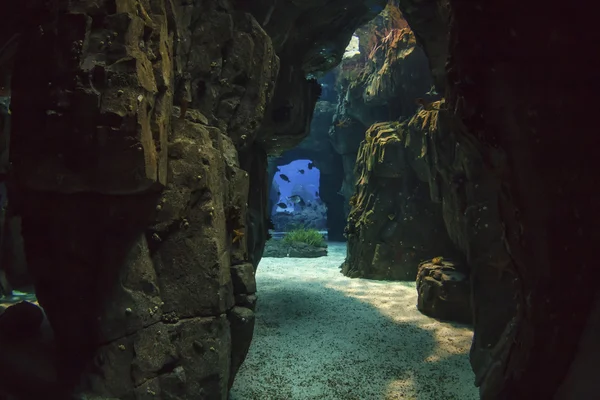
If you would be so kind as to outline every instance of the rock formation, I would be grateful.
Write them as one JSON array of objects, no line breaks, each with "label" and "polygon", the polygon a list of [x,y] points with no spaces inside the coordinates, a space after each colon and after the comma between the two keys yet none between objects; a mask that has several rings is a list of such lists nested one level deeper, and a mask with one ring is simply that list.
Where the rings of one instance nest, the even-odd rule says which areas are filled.
[{"label": "rock formation", "polygon": [[416,278],[419,260],[440,256],[460,260],[462,256],[452,243],[445,227],[439,193],[434,193],[433,200],[430,191],[430,181],[429,160],[435,157],[427,143],[437,128],[438,111],[428,111],[422,110],[408,122],[375,123],[367,133],[358,155],[356,169],[356,192],[350,200],[351,210],[346,231],[348,239],[348,256],[342,268],[343,273],[352,277],[365,277],[375,279],[413,280]]},{"label": "rock formation", "polygon": [[[267,155],[279,155],[306,137],[320,89],[312,77],[337,65],[354,30],[383,9],[384,1],[367,0],[304,2],[202,0],[49,2],[35,0],[2,2],[0,48],[19,40],[12,70],[0,55],[0,85],[12,73],[10,212],[21,216],[27,259],[39,298],[53,327],[60,356],[59,387],[44,388],[56,398],[68,398],[83,377],[83,390],[107,397],[138,398],[224,399],[251,339],[254,300],[252,277],[266,239]],[[591,120],[598,63],[591,55],[598,38],[593,30],[595,14],[580,4],[507,0],[400,0],[398,5],[427,57],[437,89],[447,97],[443,111],[425,110],[421,119],[437,117],[437,124],[427,123],[420,137],[429,158],[406,169],[418,176],[421,196],[427,181],[432,203],[439,201],[449,238],[464,253],[472,281],[475,333],[472,362],[483,399],[551,398],[559,391],[564,399],[597,395],[594,385],[581,371],[595,367],[586,356],[594,342],[592,314],[599,272],[594,262],[597,238],[596,141]],[[365,118],[354,112],[347,115],[363,125],[394,120],[412,113]],[[368,83],[381,94],[397,92],[380,90],[382,79]]]},{"label": "rock formation", "polygon": [[[345,6],[343,19],[337,6],[256,3],[209,0],[153,2],[128,0],[72,3],[30,2],[5,9],[23,24],[2,25],[1,41],[19,34],[12,76],[11,184],[9,193],[11,212],[21,216],[28,263],[39,299],[53,328],[60,356],[58,385],[51,390],[63,399],[76,389],[106,397],[201,398],[224,399],[249,346],[253,329],[255,296],[254,271],[260,259],[267,236],[267,152],[279,152],[301,141],[307,132],[320,87],[306,76],[334,67],[354,29],[381,11],[383,1],[351,1]],[[318,7],[320,20],[310,24],[303,23]]]},{"label": "rock formation", "polygon": [[431,91],[433,82],[428,67],[428,61],[424,52],[417,44],[415,35],[400,12],[395,2],[391,1],[380,15],[358,30],[361,54],[345,60],[336,70],[337,91],[340,93],[334,121],[329,132],[330,139],[336,152],[342,156],[344,176],[340,194],[344,196],[346,216],[350,213],[350,202],[356,184],[355,165],[361,141],[365,138],[365,133],[370,126],[378,122],[407,120],[418,109],[414,99],[428,97],[426,93]]},{"label": "rock formation", "polygon": [[455,321],[468,324],[472,323],[472,315],[470,282],[467,275],[458,268],[453,262],[445,260],[441,257],[437,257],[428,262],[423,262],[419,265],[416,283],[418,298],[417,308],[424,314],[447,321]]},{"label": "rock formation", "polygon": [[[448,69],[448,109],[456,117],[450,121],[457,140],[448,142],[448,154],[452,154],[450,145],[461,148],[464,169],[475,172],[478,179],[468,181],[462,196],[451,195],[447,214],[458,214],[459,220],[451,224],[462,243],[469,243],[468,252],[472,274],[475,304],[475,338],[472,360],[483,399],[508,398],[551,398],[568,372],[594,301],[598,269],[588,262],[594,257],[598,213],[593,211],[599,199],[598,191],[590,191],[596,175],[590,150],[597,141],[594,135],[578,135],[575,139],[568,132],[588,132],[586,100],[592,93],[588,85],[598,65],[598,60],[556,56],[556,49],[568,48],[576,54],[585,54],[598,35],[584,33],[593,16],[574,4],[563,6],[535,1],[530,3],[494,1],[476,4],[451,0],[450,55]],[[500,303],[509,304],[514,292],[516,312],[510,320],[501,314],[492,318]],[[486,228],[495,230],[495,235],[480,227],[468,226],[482,214],[483,223],[489,212],[497,213]],[[460,198],[466,199],[467,214],[461,217],[457,207]],[[482,200],[491,201],[492,208],[480,209]],[[493,248],[486,247],[490,241],[481,241],[482,235],[495,243]],[[558,20],[567,21],[566,26],[555,26]],[[570,278],[564,280],[565,264]]]},{"label": "rock formation", "polygon": [[[447,101],[433,105],[424,101],[425,108],[407,126],[422,123],[422,128],[414,130],[403,154],[420,180],[427,183],[432,201],[441,203],[444,222],[450,238],[466,257],[470,272],[473,292],[475,333],[471,357],[482,399],[552,398],[559,391],[563,399],[573,394],[595,396],[594,384],[584,383],[584,365],[591,367],[584,351],[594,347],[584,329],[598,291],[593,286],[599,272],[585,260],[593,259],[593,227],[598,214],[582,216],[582,210],[591,210],[599,195],[589,191],[595,176],[587,148],[594,148],[594,135],[571,137],[564,132],[586,132],[585,107],[563,100],[588,98],[587,81],[598,64],[587,59],[556,58],[554,48],[568,48],[583,52],[592,39],[581,31],[584,24],[577,7],[509,1],[469,2],[459,0],[414,2],[400,1],[400,8],[427,52],[436,78],[439,74],[439,60],[446,58],[439,50],[444,40],[438,33],[440,18],[430,18],[438,10],[447,10],[451,17],[449,43],[450,55],[446,75]],[[368,243],[360,246],[353,262],[371,263],[372,251],[361,257],[360,250],[372,246]],[[358,194],[364,199],[376,199],[375,191],[362,189],[359,183]],[[406,126],[388,124],[387,129],[404,132]],[[368,157],[357,167],[359,172],[368,169]],[[568,28],[555,26],[556,20],[569,21]],[[564,281],[564,265],[569,265],[569,281]],[[591,319],[586,330],[597,329]],[[383,130],[384,125],[375,125],[372,130]]]},{"label": "rock formation", "polygon": [[328,132],[330,128],[335,110],[335,104],[329,101],[320,100],[316,104],[308,136],[294,148],[284,152],[279,156],[273,156],[270,160],[270,180],[275,174],[275,167],[288,164],[294,160],[303,159],[311,160],[320,173],[320,180],[319,195],[327,207],[327,221],[328,237],[332,240],[343,240],[343,231],[346,219],[343,208],[339,207],[341,196],[337,193],[343,178],[341,157],[336,154],[329,139]]}]

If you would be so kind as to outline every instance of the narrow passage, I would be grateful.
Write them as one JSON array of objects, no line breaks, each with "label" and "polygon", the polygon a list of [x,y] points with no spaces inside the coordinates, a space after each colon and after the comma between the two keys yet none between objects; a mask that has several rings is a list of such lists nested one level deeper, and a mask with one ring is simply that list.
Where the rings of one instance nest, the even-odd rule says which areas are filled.
[{"label": "narrow passage", "polygon": [[469,327],[452,323],[444,323],[422,315],[416,308],[417,296],[414,282],[388,282],[346,278],[340,272],[339,267],[345,257],[345,243],[329,243],[329,256],[313,259],[289,258],[264,258],[259,265],[256,277],[258,288],[257,320],[253,342],[246,360],[238,374],[230,396],[230,400],[389,400],[396,399],[437,400],[474,400],[479,398],[468,356],[472,333]]}]

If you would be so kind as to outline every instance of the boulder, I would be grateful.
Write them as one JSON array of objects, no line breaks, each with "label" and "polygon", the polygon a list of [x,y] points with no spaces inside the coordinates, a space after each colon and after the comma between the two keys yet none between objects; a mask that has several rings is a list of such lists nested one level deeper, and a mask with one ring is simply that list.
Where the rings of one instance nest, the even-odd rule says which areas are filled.
[{"label": "boulder", "polygon": [[417,308],[424,314],[438,319],[469,324],[473,321],[471,303],[470,284],[468,276],[464,273],[458,270],[452,262],[438,259],[423,262],[419,265],[416,283],[418,298]]}]

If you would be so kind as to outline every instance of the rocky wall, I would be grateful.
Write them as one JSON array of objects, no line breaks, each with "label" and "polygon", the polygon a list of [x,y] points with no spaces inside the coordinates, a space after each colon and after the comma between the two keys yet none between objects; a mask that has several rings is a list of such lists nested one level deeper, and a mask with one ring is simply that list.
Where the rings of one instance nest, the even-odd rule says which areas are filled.
[{"label": "rocky wall", "polygon": [[[460,266],[463,257],[453,244],[444,225],[443,210],[440,204],[441,198],[430,196],[430,175],[428,167],[432,155],[428,153],[427,140],[437,128],[437,111],[421,111],[408,122],[375,123],[367,132],[365,140],[360,148],[356,164],[356,190],[350,201],[351,209],[346,230],[348,241],[348,254],[341,271],[349,277],[364,277],[374,279],[410,280],[416,279],[418,265],[421,260],[436,257],[442,257],[456,260]],[[428,132],[428,136],[423,135],[423,128]]]},{"label": "rocky wall", "polygon": [[[498,215],[494,225],[500,234],[507,258],[499,263],[482,261],[474,266],[475,332],[472,360],[483,399],[552,398],[568,372],[579,345],[585,353],[585,341],[580,341],[598,289],[596,283],[600,273],[593,263],[598,236],[597,229],[599,192],[592,189],[597,178],[592,155],[598,143],[596,136],[588,134],[591,126],[586,108],[581,105],[596,97],[596,90],[589,83],[596,73],[600,62],[586,50],[599,39],[597,33],[588,33],[587,28],[595,17],[579,5],[540,2],[494,1],[473,3],[459,0],[451,0],[450,56],[448,67],[448,108],[461,123],[457,128],[462,143],[469,142],[483,155],[479,170],[495,178],[494,198]],[[516,312],[504,331],[494,334],[494,340],[484,341],[489,321],[484,316],[491,313],[490,290],[499,288],[491,276],[513,276]],[[557,57],[557,49],[568,49],[574,57]],[[480,256],[498,254],[477,246]],[[476,200],[466,205],[478,207]]]},{"label": "rocky wall", "polygon": [[350,200],[355,191],[356,177],[354,172],[360,145],[365,137],[365,133],[370,126],[376,123],[386,121],[406,121],[419,109],[415,100],[422,97],[431,100],[440,97],[432,91],[433,80],[428,67],[428,60],[422,48],[418,46],[415,34],[408,25],[398,7],[397,2],[390,1],[383,12],[357,31],[360,41],[360,54],[345,60],[336,70],[336,80],[337,90],[340,94],[335,115],[329,133],[330,139],[336,152],[340,154],[343,160],[344,176],[339,192],[345,199],[345,215],[351,212]]},{"label": "rocky wall", "polygon": [[[320,51],[327,42],[343,43],[359,25],[379,12],[381,1],[349,3],[341,20],[337,4],[276,4],[207,0],[183,1],[108,1],[27,2],[30,24],[10,26],[20,34],[12,80],[13,124],[11,135],[11,208],[22,217],[27,258],[41,304],[47,312],[58,346],[58,383],[52,394],[65,399],[75,390],[124,399],[139,398],[224,399],[250,344],[253,329],[255,296],[254,272],[267,238],[267,152],[280,153],[305,137],[320,90],[317,84],[306,76],[334,65],[336,48],[323,56]],[[322,9],[320,24],[308,25],[304,21]],[[274,26],[262,12],[282,16]],[[11,36],[1,26],[0,38]]]},{"label": "rocky wall", "polygon": [[[263,199],[250,193],[250,175],[241,168],[237,149],[244,149],[257,131],[272,92],[278,64],[268,37],[251,16],[209,2],[153,4],[132,1],[70,4],[67,8],[47,9],[48,17],[38,30],[23,32],[12,83],[13,123],[11,146],[12,173],[11,203],[22,218],[27,257],[38,295],[53,328],[59,352],[57,396],[65,396],[77,388],[107,397],[130,398],[225,398],[249,346],[253,328],[254,265],[262,252],[253,246],[262,240],[255,216],[248,212],[248,203],[260,210]],[[266,165],[266,154],[263,162],[243,159],[246,168],[259,180]],[[172,109],[173,100],[182,107]],[[247,236],[253,245],[248,252]]]},{"label": "rocky wall", "polygon": [[[400,1],[400,8],[427,51],[438,84],[440,60],[445,59],[444,52],[433,50],[447,39],[450,53],[446,78],[448,101],[428,104],[407,125],[418,125],[404,153],[411,167],[428,186],[431,200],[442,202],[442,214],[450,238],[466,257],[470,269],[474,311],[474,340],[471,357],[482,399],[522,399],[579,396],[593,396],[594,386],[584,379],[593,362],[584,355],[595,348],[588,338],[596,325],[592,311],[598,270],[589,264],[597,236],[592,229],[599,216],[592,211],[599,194],[592,191],[595,173],[590,155],[597,141],[593,135],[571,135],[564,132],[588,132],[590,123],[581,102],[593,97],[594,92],[587,83],[599,65],[586,50],[596,36],[583,33],[583,17],[575,5],[563,6],[539,2],[479,2],[451,0],[447,9],[452,17],[449,38],[433,16],[442,2]],[[556,59],[555,50],[568,47],[575,56]],[[363,198],[379,199],[379,192],[358,188]],[[372,252],[366,251],[363,262],[370,262]],[[358,171],[368,170],[366,159]],[[356,208],[356,216],[367,214]],[[359,250],[372,248],[362,243]],[[395,131],[404,131],[400,128],[387,125]]]}]

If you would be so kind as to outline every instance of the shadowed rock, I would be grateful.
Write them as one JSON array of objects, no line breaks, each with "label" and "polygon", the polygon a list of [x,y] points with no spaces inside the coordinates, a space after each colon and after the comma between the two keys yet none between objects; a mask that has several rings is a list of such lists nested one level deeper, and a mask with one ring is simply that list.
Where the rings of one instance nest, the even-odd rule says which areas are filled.
[{"label": "shadowed rock", "polygon": [[423,313],[432,317],[443,320],[454,321],[467,324],[472,323],[472,315],[470,289],[470,283],[466,274],[458,270],[453,263],[445,261],[431,262],[423,262],[419,266],[416,283],[418,295],[417,308]]}]

